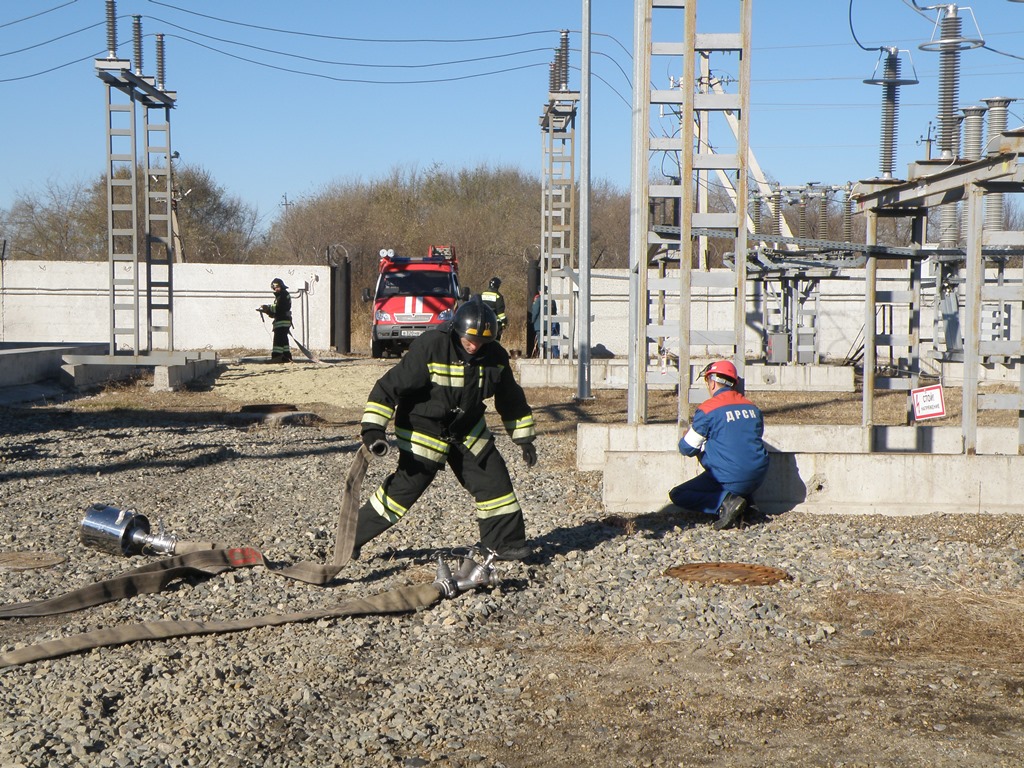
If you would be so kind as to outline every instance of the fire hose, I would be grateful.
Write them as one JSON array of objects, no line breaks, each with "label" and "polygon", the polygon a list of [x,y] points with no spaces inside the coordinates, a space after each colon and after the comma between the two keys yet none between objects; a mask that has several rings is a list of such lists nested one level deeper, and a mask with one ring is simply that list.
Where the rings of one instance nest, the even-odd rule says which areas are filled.
[{"label": "fire hose", "polygon": [[[177,542],[171,537],[149,534],[148,524],[118,514],[117,525],[105,505],[93,505],[100,521],[91,527],[83,525],[82,541],[100,536],[99,529],[107,528],[119,536],[116,545],[125,555],[144,547],[169,548],[175,555],[114,577],[53,598],[0,607],[0,619],[49,616],[78,610],[138,595],[160,591],[171,582],[188,575],[212,576],[235,568],[264,566],[280,575],[315,585],[327,585],[352,558],[360,492],[370,456],[386,454],[387,443],[382,446],[360,447],[344,482],[333,556],[330,563],[303,562],[283,567],[268,562],[258,550],[250,547],[225,548],[205,542]],[[437,557],[437,575],[433,583],[402,587],[365,598],[355,598],[323,610],[259,616],[220,622],[160,621],[111,627],[23,647],[0,655],[0,668],[58,657],[91,649],[147,640],[231,632],[259,627],[361,615],[405,613],[427,608],[443,599],[454,597],[463,592],[498,584],[493,552],[484,552],[483,562],[479,562],[481,551],[470,547],[453,573],[440,553]]]},{"label": "fire hose", "polygon": [[[308,360],[319,365],[332,365],[330,363],[325,362],[312,353],[294,334],[289,327],[288,335]],[[256,309],[264,325],[266,324],[264,311],[261,307]]]}]

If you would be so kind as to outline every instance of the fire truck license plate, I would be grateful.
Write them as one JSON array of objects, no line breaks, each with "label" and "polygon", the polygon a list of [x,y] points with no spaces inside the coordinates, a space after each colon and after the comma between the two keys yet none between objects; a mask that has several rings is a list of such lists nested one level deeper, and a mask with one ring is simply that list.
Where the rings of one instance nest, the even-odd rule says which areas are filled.
[{"label": "fire truck license plate", "polygon": [[401,335],[405,337],[412,337],[421,335],[422,332],[419,330],[402,330]]}]

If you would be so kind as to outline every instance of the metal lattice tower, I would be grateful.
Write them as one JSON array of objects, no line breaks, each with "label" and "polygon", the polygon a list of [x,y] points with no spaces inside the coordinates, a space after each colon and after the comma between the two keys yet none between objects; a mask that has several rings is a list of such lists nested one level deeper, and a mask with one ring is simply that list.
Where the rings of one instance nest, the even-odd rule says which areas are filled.
[{"label": "metal lattice tower", "polygon": [[550,68],[548,101],[540,118],[543,150],[542,199],[541,203],[542,221],[540,264],[540,331],[537,338],[539,356],[548,360],[557,346],[561,357],[573,358],[574,354],[575,282],[576,255],[575,249],[576,202],[575,153],[575,122],[580,94],[568,89],[569,53],[568,31],[562,31],[559,48],[555,52],[555,59]]},{"label": "metal lattice tower", "polygon": [[[113,0],[107,0],[108,58],[95,60],[96,74],[106,85],[107,121],[107,169],[109,292],[110,331],[109,354],[139,354],[155,350],[154,334],[164,334],[162,349],[173,350],[172,294],[173,234],[171,228],[171,178],[170,113],[177,95],[164,89],[162,39],[158,41],[159,79],[142,76],[141,29],[140,16],[133,19],[135,71],[131,69],[131,62],[117,58],[116,14]],[[137,128],[139,106],[143,114],[143,179],[140,185]],[[138,195],[143,193],[143,249],[139,248]]]},{"label": "metal lattice tower", "polygon": [[[652,358],[660,363],[659,381],[663,383],[675,375],[679,393],[678,420],[688,420],[691,399],[700,400],[704,391],[691,386],[691,346],[705,347],[715,355],[732,358],[742,376],[745,344],[748,213],[749,97],[752,0],[737,0],[741,30],[737,33],[697,32],[697,0],[636,0],[634,51],[650,53],[635,56],[634,85],[633,160],[630,260],[631,264],[630,377],[627,417],[630,422],[646,422],[648,371]],[[709,170],[731,178],[733,210],[725,212],[701,211],[694,197],[699,177]],[[721,295],[733,305],[731,327],[724,328],[691,320],[690,297],[693,290]],[[733,241],[734,267],[728,274],[694,269],[702,255],[694,253],[695,239],[702,235]],[[706,135],[695,144],[691,127],[726,117],[735,138],[734,152],[711,153]],[[719,56],[734,57],[725,67],[736,75],[727,93],[720,82],[709,91],[698,86],[704,62]],[[666,151],[679,157],[680,176],[658,183],[651,182],[652,156]],[[678,111],[680,131],[668,136],[651,138],[652,115],[665,108]],[[680,88],[662,91],[651,86],[651,71],[664,71],[664,64],[681,64]],[[651,226],[650,204],[678,210],[678,234]],[[678,296],[678,318],[651,317],[651,305],[659,308],[671,302],[673,295]],[[663,262],[673,254],[678,260],[678,276],[665,275]],[[678,361],[674,372],[667,369],[667,359]]]},{"label": "metal lattice tower", "polygon": [[[154,334],[162,334],[164,342],[161,349],[173,350],[173,264],[175,260],[174,235],[172,222],[171,119],[172,103],[146,103],[143,110],[144,126],[146,189],[145,210],[146,222],[147,308],[148,350],[156,348]],[[165,93],[163,35],[157,35],[157,77],[155,85],[159,92]]]}]

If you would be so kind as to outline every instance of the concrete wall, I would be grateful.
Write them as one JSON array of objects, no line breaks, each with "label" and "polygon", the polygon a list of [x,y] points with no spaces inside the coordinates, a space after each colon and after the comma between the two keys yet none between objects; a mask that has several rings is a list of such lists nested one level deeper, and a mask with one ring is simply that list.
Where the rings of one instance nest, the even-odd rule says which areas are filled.
[{"label": "concrete wall", "polygon": [[[254,307],[272,300],[269,284],[274,277],[282,277],[293,294],[296,338],[315,350],[330,347],[330,270],[325,266],[218,265],[186,263],[175,266],[175,349],[270,348],[270,327],[261,323]],[[55,342],[105,342],[109,340],[108,263],[0,261],[0,341]],[[864,270],[850,270],[820,281],[821,305],[817,326],[818,348],[824,362],[842,361],[859,346],[864,322]],[[608,270],[592,274],[592,345],[618,358],[627,358],[629,321],[627,270]],[[732,301],[724,291],[696,289],[693,297],[692,320],[701,327],[729,328],[732,324]],[[763,356],[762,321],[763,311],[762,284],[751,280],[747,311],[746,355],[753,360]],[[922,348],[927,348],[933,334],[934,279],[926,278],[921,323]],[[879,270],[879,291],[903,290],[908,286],[906,270]],[[678,322],[679,296],[666,295],[666,322]],[[908,312],[897,306],[891,317],[896,333],[906,332]],[[691,353],[695,358],[723,351],[693,346]],[[1012,338],[1020,338],[1020,317],[1014,312]],[[1020,270],[1008,270],[1008,280],[1021,280]],[[879,346],[879,363],[887,362],[887,349]],[[925,359],[925,372],[940,373],[930,369]],[[352,323],[363,322],[362,313]]]},{"label": "concrete wall", "polygon": [[[744,386],[746,391],[796,391],[855,392],[854,368],[850,366],[809,365],[791,366],[748,364],[744,371]],[[517,367],[518,379],[524,387],[559,387],[576,388],[578,384],[578,364],[565,359],[549,360],[519,358]],[[627,389],[629,372],[627,358],[591,360],[591,389]],[[678,378],[655,366],[648,366],[647,390],[667,390],[676,388]]]},{"label": "concrete wall", "polygon": [[[330,269],[325,266],[300,266],[193,264],[185,263],[174,266],[174,348],[179,350],[196,349],[269,348],[272,342],[270,321],[264,322],[254,308],[273,301],[270,281],[278,276],[288,285],[293,299],[293,334],[309,348],[321,350],[330,347]],[[1,261],[0,274],[0,341],[57,343],[70,342],[109,343],[109,265],[105,262]],[[153,343],[159,348],[164,348],[158,335]]]},{"label": "concrete wall", "polygon": [[[1024,512],[1020,499],[1024,489],[1024,473],[1020,473],[1016,428],[979,427],[977,455],[962,455],[961,431],[955,427],[889,427],[766,425],[765,440],[770,449],[770,469],[763,487],[755,494],[759,505],[768,513],[798,508],[802,511],[885,514]],[[698,461],[678,453],[679,428],[673,424],[642,425],[582,424],[577,431],[577,467],[583,471],[603,471],[603,502],[606,511],[633,514],[655,511],[668,504],[668,490],[701,472]]]},{"label": "concrete wall", "polygon": [[[986,456],[907,454],[771,453],[767,479],[755,495],[759,508],[771,514],[797,509],[802,512],[849,514],[910,515],[937,513],[968,514],[992,513],[1019,514],[1024,511],[1019,501],[1024,490],[1024,473],[1020,473],[1018,456]],[[695,460],[663,452],[634,452],[620,450],[608,453],[603,486],[604,511],[611,513],[643,514],[656,511],[670,505],[667,494],[671,487],[694,476],[701,469]]]},{"label": "concrete wall", "polygon": [[[850,269],[820,280],[820,312],[817,323],[818,349],[822,362],[841,362],[858,349],[863,339],[865,286],[863,269]],[[628,276],[625,270],[594,272],[591,283],[592,345],[602,345],[617,357],[628,356]],[[725,290],[699,288],[692,291],[691,322],[699,328],[730,328],[733,323],[733,302]],[[745,351],[748,358],[761,358],[765,353],[763,346],[764,284],[753,280],[748,283],[747,324]],[[922,308],[919,328],[923,351],[930,347],[934,333],[935,279],[927,275],[922,282]],[[906,269],[879,269],[876,288],[880,295],[893,291],[905,291],[910,288]],[[892,305],[891,328],[879,326],[879,333],[907,334],[910,313],[902,305]],[[667,293],[666,298],[666,323],[678,323],[679,294]],[[691,356],[698,357],[721,354],[724,349],[691,346]],[[1011,338],[1021,338],[1021,318],[1014,311],[1011,315]],[[1020,281],[1022,276],[1020,269],[1008,269],[1005,276],[1008,281]],[[879,345],[879,364],[888,363],[888,348]],[[921,361],[926,372],[941,373],[925,359]],[[996,277],[996,270],[988,270],[987,277],[992,282]],[[667,276],[674,281],[679,273],[670,270]],[[657,317],[656,309],[652,307],[651,317]],[[556,289],[565,293],[564,283]],[[778,290],[778,283],[772,283],[772,290]]]}]

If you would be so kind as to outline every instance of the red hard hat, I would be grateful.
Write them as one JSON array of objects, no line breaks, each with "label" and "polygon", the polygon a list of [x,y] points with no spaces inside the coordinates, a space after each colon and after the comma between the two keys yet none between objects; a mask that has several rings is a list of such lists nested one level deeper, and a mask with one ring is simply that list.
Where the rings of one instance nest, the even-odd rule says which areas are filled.
[{"label": "red hard hat", "polygon": [[726,360],[720,360],[711,363],[702,370],[701,377],[703,380],[712,375],[718,375],[729,379],[733,382],[738,381],[738,375],[734,364]]}]

